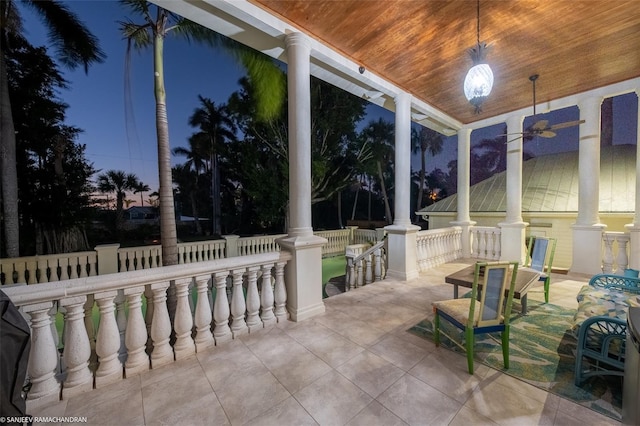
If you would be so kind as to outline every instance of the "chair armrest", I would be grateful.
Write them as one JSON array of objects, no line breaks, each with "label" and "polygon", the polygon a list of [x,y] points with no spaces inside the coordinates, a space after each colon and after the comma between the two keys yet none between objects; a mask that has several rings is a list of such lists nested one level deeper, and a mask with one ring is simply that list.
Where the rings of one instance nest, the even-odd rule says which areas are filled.
[{"label": "chair armrest", "polygon": [[624,368],[624,361],[626,334],[627,326],[624,320],[617,318],[613,318],[606,316],[594,316],[584,321],[581,325],[578,331],[578,354],[589,357],[608,364],[618,368]]},{"label": "chair armrest", "polygon": [[609,274],[597,274],[592,277],[589,282],[589,285],[596,288],[611,289],[634,294],[640,294],[640,278],[627,277],[619,275]]}]

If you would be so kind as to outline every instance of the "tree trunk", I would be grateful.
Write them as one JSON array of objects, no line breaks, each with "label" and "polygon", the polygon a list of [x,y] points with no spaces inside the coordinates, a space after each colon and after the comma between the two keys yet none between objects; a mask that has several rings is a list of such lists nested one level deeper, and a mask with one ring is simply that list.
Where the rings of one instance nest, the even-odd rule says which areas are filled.
[{"label": "tree trunk", "polygon": [[[421,149],[421,162],[420,179],[418,192],[417,196],[416,211],[419,211],[422,207],[422,202],[424,191],[425,178],[426,170],[425,149]],[[416,223],[418,216],[416,214]]]},{"label": "tree trunk", "polygon": [[7,257],[19,257],[19,226],[17,170],[16,159],[16,139],[8,87],[8,78],[4,55],[0,46],[0,120],[0,181],[2,185],[2,202],[5,248]]},{"label": "tree trunk", "polygon": [[372,220],[372,180],[373,180],[371,176],[369,176],[368,200],[367,218],[368,222]]},{"label": "tree trunk", "polygon": [[360,187],[362,185],[359,185],[357,189],[354,197],[354,201],[352,209],[351,218],[351,220],[355,220],[355,216],[356,212],[358,199],[359,195]]},{"label": "tree trunk", "polygon": [[342,214],[342,191],[338,191],[337,194],[337,205],[338,221],[338,225],[339,229],[343,229]]},{"label": "tree trunk", "polygon": [[[197,211],[197,202],[195,194],[195,191],[190,191],[190,197],[192,212],[195,222],[197,235],[201,235],[203,234]],[[196,187],[197,189],[197,184]]]},{"label": "tree trunk", "polygon": [[378,160],[377,165],[378,173],[380,181],[381,189],[385,206],[385,211],[386,219],[388,224],[392,224],[393,220],[390,208],[389,201],[386,189],[386,186],[384,182],[384,176],[382,170],[381,162]]},{"label": "tree trunk", "polygon": [[175,215],[171,173],[169,135],[163,67],[163,39],[162,35],[156,35],[154,43],[154,84],[156,104],[156,122],[158,157],[159,187],[159,201],[162,255],[162,266],[176,265],[178,261],[177,237]]},{"label": "tree trunk", "polygon": [[212,202],[213,208],[212,227],[213,235],[221,235],[221,213],[220,190],[220,173],[219,166],[218,157],[216,153],[213,154],[212,177]]}]

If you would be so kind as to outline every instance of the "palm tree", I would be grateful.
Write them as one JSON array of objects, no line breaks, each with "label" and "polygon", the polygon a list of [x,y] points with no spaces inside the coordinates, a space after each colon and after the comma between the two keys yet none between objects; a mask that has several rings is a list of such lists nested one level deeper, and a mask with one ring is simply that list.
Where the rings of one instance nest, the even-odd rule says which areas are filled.
[{"label": "palm tree", "polygon": [[212,203],[212,231],[214,235],[221,235],[221,207],[220,196],[221,190],[219,158],[222,149],[226,143],[236,140],[235,133],[236,129],[234,124],[229,116],[229,112],[225,104],[217,106],[212,100],[199,96],[201,106],[197,108],[189,119],[189,124],[193,127],[199,127],[201,132],[193,136],[199,137],[204,145],[206,140],[206,146],[202,146],[208,154],[211,173]]},{"label": "palm tree", "polygon": [[[22,31],[22,20],[16,7],[16,2],[12,0],[1,0],[0,5],[0,86],[0,150],[3,154],[0,158],[0,170],[2,186],[3,214],[6,253],[8,257],[19,257],[19,226],[17,170],[16,165],[16,139],[8,87],[8,78],[5,63],[5,52],[11,45],[7,43],[9,34],[20,35]],[[58,59],[71,70],[82,64],[86,72],[90,64],[103,61],[105,56],[99,47],[97,39],[67,7],[54,0],[39,1],[31,0],[24,0],[19,3],[27,6],[41,16],[49,31],[49,38],[55,49]]]},{"label": "palm tree", "polygon": [[123,171],[110,170],[98,176],[97,184],[98,190],[104,193],[116,193],[116,231],[120,232],[122,230],[123,220],[123,209],[127,191],[133,191],[140,184],[139,180],[135,174],[128,174]]},{"label": "palm tree", "polygon": [[177,183],[181,188],[189,193],[193,214],[196,221],[196,231],[200,236],[202,233],[202,229],[198,219],[197,207],[195,194],[199,186],[199,178],[202,171],[206,171],[207,165],[205,158],[206,147],[203,147],[202,138],[197,137],[200,135],[194,134],[189,139],[190,149],[182,147],[173,148],[172,153],[176,155],[186,156],[187,160],[185,164],[177,166],[173,168],[173,181]]},{"label": "palm tree", "polygon": [[156,120],[160,205],[160,216],[162,255],[162,262],[164,266],[178,264],[177,238],[171,174],[169,134],[164,79],[164,40],[171,34],[184,39],[226,48],[236,56],[247,69],[250,78],[256,86],[261,88],[257,94],[258,116],[266,120],[278,113],[284,100],[285,82],[281,71],[274,66],[270,59],[248,48],[195,23],[149,3],[145,0],[121,0],[121,4],[144,20],[139,24],[130,20],[120,22],[120,29],[128,41],[128,53],[132,47],[139,50],[152,47],[154,52],[154,90],[156,102]]},{"label": "palm tree", "polygon": [[418,212],[422,207],[422,201],[424,192],[426,177],[426,153],[428,150],[433,157],[442,151],[444,141],[442,135],[436,131],[422,126],[419,131],[412,129],[412,138],[413,152],[415,153],[420,152],[421,164],[421,168],[419,174],[419,182],[416,209]]},{"label": "palm tree", "polygon": [[146,184],[141,181],[139,181],[134,189],[134,194],[140,193],[141,199],[141,206],[144,206],[143,193],[144,192],[150,191],[150,187]]}]

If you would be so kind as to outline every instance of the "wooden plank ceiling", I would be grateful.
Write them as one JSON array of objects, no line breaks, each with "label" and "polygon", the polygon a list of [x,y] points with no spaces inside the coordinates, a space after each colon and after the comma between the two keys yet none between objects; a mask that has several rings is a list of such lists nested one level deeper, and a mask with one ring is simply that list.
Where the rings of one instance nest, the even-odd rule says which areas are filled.
[{"label": "wooden plank ceiling", "polygon": [[472,63],[467,51],[476,44],[476,0],[250,0],[255,4],[288,22],[347,56],[370,71],[381,76],[463,123],[471,122],[531,106],[532,98],[530,75],[538,73],[540,77],[535,86],[538,104],[640,76],[640,2],[612,0],[483,0],[480,5],[480,39],[492,46],[487,58],[495,77],[494,87],[480,114],[476,115],[462,92],[464,78]]}]

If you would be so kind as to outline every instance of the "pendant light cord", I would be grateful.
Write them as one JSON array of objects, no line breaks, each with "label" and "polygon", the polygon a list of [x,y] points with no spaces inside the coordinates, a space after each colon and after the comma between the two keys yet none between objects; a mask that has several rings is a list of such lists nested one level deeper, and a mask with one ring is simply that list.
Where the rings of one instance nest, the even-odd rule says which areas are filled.
[{"label": "pendant light cord", "polygon": [[480,0],[477,0],[477,44],[480,45]]}]

